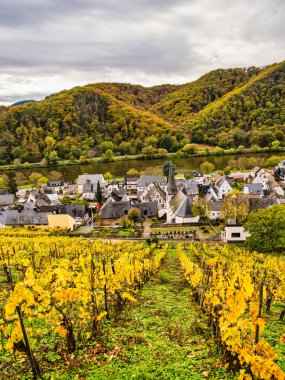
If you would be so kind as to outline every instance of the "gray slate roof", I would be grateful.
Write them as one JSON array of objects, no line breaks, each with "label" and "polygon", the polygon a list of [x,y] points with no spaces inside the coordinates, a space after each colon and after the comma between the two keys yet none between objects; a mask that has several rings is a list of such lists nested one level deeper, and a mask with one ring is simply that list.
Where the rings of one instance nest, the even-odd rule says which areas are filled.
[{"label": "gray slate roof", "polygon": [[248,189],[249,194],[257,195],[261,194],[259,195],[264,195],[264,193],[263,188],[261,183],[250,183],[252,184],[247,184],[243,187]]},{"label": "gray slate roof", "polygon": [[99,180],[99,183],[104,183],[104,178],[102,174],[92,174],[90,175],[79,175],[78,178],[78,182],[76,182],[80,185],[86,184],[89,180],[91,182],[89,183],[97,184]]},{"label": "gray slate roof", "polygon": [[172,199],[170,203],[170,207],[172,211],[175,215],[179,217],[186,218],[193,217],[192,211],[192,207],[193,203],[192,198],[186,195],[183,190],[179,190]]},{"label": "gray slate roof", "polygon": [[48,181],[47,186],[48,187],[57,187],[64,186],[64,181],[62,180],[54,180],[52,181]]},{"label": "gray slate roof", "polygon": [[110,197],[100,210],[103,219],[117,219],[123,216],[128,214],[128,211],[132,208],[137,208],[141,210],[142,216],[146,216],[151,217],[156,216],[158,208],[157,206],[157,202],[133,203],[130,201],[126,201],[114,202]]},{"label": "gray slate roof", "polygon": [[0,214],[0,226],[1,224],[4,225],[6,224],[7,215],[7,211],[1,211]]},{"label": "gray slate roof", "polygon": [[38,213],[32,210],[24,210],[20,212],[17,210],[10,210],[8,211],[7,212],[6,221],[6,225],[11,225],[15,226],[24,225],[47,225],[48,223],[48,213]]},{"label": "gray slate roof", "polygon": [[89,183],[85,184],[83,186],[83,193],[92,192],[96,192],[97,190],[97,184]]},{"label": "gray slate roof", "polygon": [[223,175],[220,179],[216,184],[216,185],[218,188],[222,186],[224,182],[228,182],[231,187],[232,185],[232,180],[229,176]]},{"label": "gray slate roof", "polygon": [[166,180],[161,176],[142,176],[137,183],[137,186],[140,187],[147,187],[149,184],[154,183],[162,185],[166,185]]},{"label": "gray slate roof", "polygon": [[213,202],[209,202],[210,208],[213,211],[220,211],[222,203],[221,201],[211,201]]},{"label": "gray slate roof", "polygon": [[152,198],[154,193],[157,192],[159,193],[161,198],[164,200],[166,200],[166,194],[165,192],[159,185],[155,184],[154,185],[148,192],[145,197],[145,199],[151,200]]},{"label": "gray slate roof", "polygon": [[0,206],[5,206],[12,205],[14,201],[14,197],[15,198],[14,194],[6,194],[4,195],[0,195]]}]

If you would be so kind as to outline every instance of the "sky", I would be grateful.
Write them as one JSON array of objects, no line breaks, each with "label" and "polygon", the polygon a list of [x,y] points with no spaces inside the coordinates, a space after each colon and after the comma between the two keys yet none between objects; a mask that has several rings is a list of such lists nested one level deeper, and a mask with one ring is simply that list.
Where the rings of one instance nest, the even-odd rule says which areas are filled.
[{"label": "sky", "polygon": [[19,0],[9,1],[1,0],[0,8],[0,104],[8,105],[16,101],[27,99],[39,100],[52,93],[84,84],[99,82],[123,82],[141,84],[147,86],[165,83],[185,83],[196,79],[207,72],[218,68],[262,66],[285,60],[285,0],[35,0]]}]

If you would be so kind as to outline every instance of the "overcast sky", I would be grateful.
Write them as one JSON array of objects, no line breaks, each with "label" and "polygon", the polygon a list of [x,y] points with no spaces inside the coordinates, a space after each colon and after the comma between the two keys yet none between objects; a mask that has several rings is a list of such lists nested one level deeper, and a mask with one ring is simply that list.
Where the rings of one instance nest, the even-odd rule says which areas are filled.
[{"label": "overcast sky", "polygon": [[51,93],[67,88],[88,83],[114,81],[151,85],[165,83],[184,83],[195,79],[213,69],[220,68],[253,66],[261,66],[284,60],[285,44],[285,0],[22,0],[6,1],[2,0],[0,6],[0,68],[1,72],[0,91],[0,104],[7,104],[24,99],[41,99]]}]

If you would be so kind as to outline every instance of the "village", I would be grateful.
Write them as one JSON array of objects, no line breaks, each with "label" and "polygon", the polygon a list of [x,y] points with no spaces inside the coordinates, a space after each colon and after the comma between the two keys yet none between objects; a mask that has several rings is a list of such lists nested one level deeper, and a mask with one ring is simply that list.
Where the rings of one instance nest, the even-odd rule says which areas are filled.
[{"label": "village", "polygon": [[0,189],[0,228],[24,226],[31,228],[61,228],[80,235],[88,234],[95,237],[109,238],[156,239],[167,240],[174,239],[179,240],[188,239],[205,241],[244,242],[249,235],[243,226],[249,213],[278,204],[285,204],[285,161],[283,160],[272,170],[255,167],[250,171],[232,173],[228,175],[222,175],[218,173],[205,174],[200,170],[190,172],[191,179],[176,178],[174,165],[170,161],[168,167],[168,176],[154,175],[126,174],[122,181],[106,180],[102,174],[93,174],[79,175],[76,183],[67,183],[63,180],[48,181],[47,184],[30,189],[19,189],[16,194],[10,194],[4,189]]}]

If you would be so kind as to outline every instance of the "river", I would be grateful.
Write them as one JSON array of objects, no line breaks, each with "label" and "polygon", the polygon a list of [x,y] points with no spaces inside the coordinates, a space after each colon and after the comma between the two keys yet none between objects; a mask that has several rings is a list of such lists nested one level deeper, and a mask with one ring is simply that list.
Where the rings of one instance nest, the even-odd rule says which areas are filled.
[{"label": "river", "polygon": [[[111,172],[114,177],[122,177],[131,168],[136,168],[139,172],[151,169],[152,168],[154,173],[160,169],[167,158],[162,159],[132,160],[104,163],[78,164],[74,165],[53,167],[42,168],[24,169],[7,172],[12,177],[17,171],[22,173],[27,177],[34,171],[41,172],[45,177],[50,171],[54,170],[62,173],[63,177],[66,181],[73,181],[81,174],[90,174]],[[201,163],[207,161],[212,162],[217,170],[223,170],[227,165],[230,160],[239,158],[241,155],[224,155],[220,156],[195,157],[183,158],[174,158],[173,161],[177,167],[177,171],[183,173],[198,169]],[[284,155],[284,151],[280,153],[255,153],[242,155],[244,157],[260,157],[267,158],[273,155]]]}]

